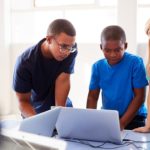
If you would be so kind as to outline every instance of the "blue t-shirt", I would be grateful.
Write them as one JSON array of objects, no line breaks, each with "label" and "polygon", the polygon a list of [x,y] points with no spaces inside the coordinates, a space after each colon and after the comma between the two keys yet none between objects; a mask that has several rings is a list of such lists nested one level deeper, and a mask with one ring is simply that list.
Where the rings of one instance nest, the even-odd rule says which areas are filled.
[{"label": "blue t-shirt", "polygon": [[[102,108],[105,109],[119,110],[119,115],[122,116],[126,111],[131,101],[134,97],[134,93],[133,89],[136,88],[142,88],[149,84],[148,83],[147,79],[146,81],[146,76],[145,69],[142,58],[139,57],[125,52],[123,58],[118,64],[110,66],[105,58],[98,61],[94,64],[93,63],[91,79],[89,89],[91,90],[100,89],[102,92]],[[137,114],[142,116],[146,116],[147,112],[146,107],[145,109],[144,103],[140,108]]]},{"label": "blue t-shirt", "polygon": [[55,104],[55,98],[54,94],[55,86],[55,81],[59,74],[63,72],[68,73],[70,74],[74,72],[75,56],[76,58],[77,52],[76,50],[75,52],[70,54],[67,58],[62,61],[58,61],[54,59],[50,59],[46,58],[42,55],[41,49],[41,45],[45,40],[46,39],[42,39],[40,42],[33,46],[29,48],[23,53],[18,57],[14,72],[13,79],[13,87],[16,92],[23,93],[31,92],[31,98],[30,100],[32,105],[35,109],[37,113],[41,113],[42,112],[50,109],[50,106],[54,106]]}]

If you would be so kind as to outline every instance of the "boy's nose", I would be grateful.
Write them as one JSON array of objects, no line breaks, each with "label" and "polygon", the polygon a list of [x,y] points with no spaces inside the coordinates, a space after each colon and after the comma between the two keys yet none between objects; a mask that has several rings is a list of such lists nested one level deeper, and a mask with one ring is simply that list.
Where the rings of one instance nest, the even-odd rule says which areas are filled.
[{"label": "boy's nose", "polygon": [[116,53],[112,51],[110,54],[111,58],[112,57],[116,56]]}]

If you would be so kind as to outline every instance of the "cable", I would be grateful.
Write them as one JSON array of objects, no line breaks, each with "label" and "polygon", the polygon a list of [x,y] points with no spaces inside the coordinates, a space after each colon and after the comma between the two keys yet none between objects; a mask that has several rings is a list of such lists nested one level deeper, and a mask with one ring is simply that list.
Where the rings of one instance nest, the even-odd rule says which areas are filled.
[{"label": "cable", "polygon": [[140,141],[128,139],[123,139],[123,141],[131,141],[137,143],[150,143],[150,141]]},{"label": "cable", "polygon": [[[64,140],[72,142],[74,142],[82,144],[89,146],[93,148],[97,148],[110,149],[115,149],[128,146],[131,145],[132,145],[138,150],[147,150],[141,146],[138,146],[134,143],[149,143],[150,141],[138,141],[127,139],[123,139],[124,143],[123,144],[118,146],[117,144],[117,146],[105,147],[104,148],[105,144],[112,143],[110,142],[104,142],[98,145],[94,145],[92,144],[88,141],[81,140],[75,139],[64,139]],[[113,142],[112,144],[114,144]]]},{"label": "cable", "polygon": [[[93,148],[97,148],[110,149],[115,149],[120,148],[126,146],[128,146],[130,144],[126,145],[121,145],[113,147],[108,148],[110,147],[104,147],[105,143],[106,144],[111,142],[103,142],[99,145],[94,145],[87,141],[80,140],[76,139],[64,139],[64,140],[72,142],[74,142],[82,144],[87,145]],[[114,144],[113,142],[112,144]],[[126,143],[125,142],[125,144],[126,144]]]},{"label": "cable", "polygon": [[133,145],[137,150],[142,150],[140,149],[144,150],[148,150],[146,149],[145,148],[141,146],[137,146],[134,141],[130,140],[127,140],[127,142],[124,142],[129,145]]},{"label": "cable", "polygon": [[131,144],[138,149],[141,149],[146,150],[146,149],[140,146],[138,146],[134,143],[139,143],[139,144],[143,143],[141,144],[150,143],[150,141],[140,141],[128,139],[123,139],[123,141],[125,141]]}]

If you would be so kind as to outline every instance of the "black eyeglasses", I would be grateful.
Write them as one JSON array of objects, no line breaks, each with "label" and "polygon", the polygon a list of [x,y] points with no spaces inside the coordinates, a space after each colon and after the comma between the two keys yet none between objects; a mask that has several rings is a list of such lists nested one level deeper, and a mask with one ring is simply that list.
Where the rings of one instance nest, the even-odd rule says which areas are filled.
[{"label": "black eyeglasses", "polygon": [[54,38],[55,41],[59,47],[61,53],[62,52],[63,53],[68,52],[72,53],[76,51],[77,50],[77,46],[76,42],[73,46],[69,46],[66,44],[61,44]]}]

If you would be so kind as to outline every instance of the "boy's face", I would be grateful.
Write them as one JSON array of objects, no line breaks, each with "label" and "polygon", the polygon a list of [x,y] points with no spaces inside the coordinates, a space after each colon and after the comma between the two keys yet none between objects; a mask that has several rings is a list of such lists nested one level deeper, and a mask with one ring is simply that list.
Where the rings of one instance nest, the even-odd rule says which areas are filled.
[{"label": "boy's face", "polygon": [[109,41],[103,40],[101,45],[100,46],[103,52],[105,57],[110,65],[114,65],[118,63],[119,63],[123,56],[126,48],[127,48],[127,43],[125,43],[120,40],[107,40]]}]

